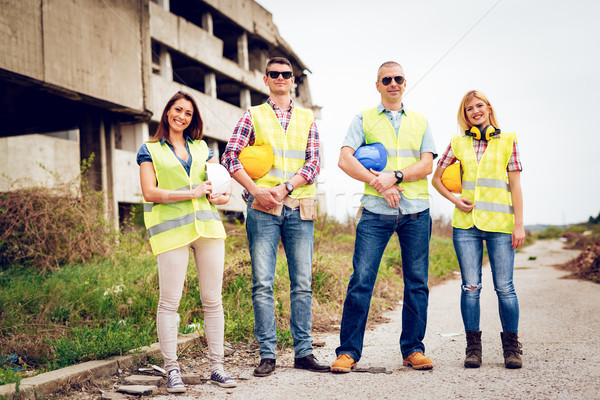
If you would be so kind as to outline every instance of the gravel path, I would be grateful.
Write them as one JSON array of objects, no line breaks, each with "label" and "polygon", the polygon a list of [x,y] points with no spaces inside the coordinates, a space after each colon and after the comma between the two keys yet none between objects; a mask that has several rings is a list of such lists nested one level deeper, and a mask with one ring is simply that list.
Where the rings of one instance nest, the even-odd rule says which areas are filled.
[{"label": "gravel path", "polygon": [[[435,367],[432,371],[417,371],[403,367],[398,343],[401,321],[400,308],[386,315],[392,320],[367,333],[363,355],[359,368],[384,367],[388,373],[353,372],[348,374],[321,374],[293,369],[289,357],[278,359],[278,367],[273,375],[263,378],[252,377],[252,369],[232,370],[232,374],[241,378],[237,388],[229,390],[206,384],[190,387],[186,395],[154,396],[153,399],[310,399],[459,399],[463,398],[492,399],[600,399],[600,285],[582,281],[560,279],[565,273],[550,266],[563,263],[577,255],[578,251],[563,250],[561,241],[539,241],[517,254],[515,280],[521,308],[520,339],[523,344],[524,367],[520,370],[504,369],[499,331],[501,330],[489,267],[484,268],[484,288],[482,295],[483,366],[478,369],[465,369],[462,364],[464,355],[465,339],[459,307],[459,281],[455,279],[433,288],[430,293],[429,322],[425,340],[427,355],[433,359]],[[339,343],[338,334],[318,337],[327,343],[314,351],[318,359],[331,363],[335,358],[334,350]]]}]

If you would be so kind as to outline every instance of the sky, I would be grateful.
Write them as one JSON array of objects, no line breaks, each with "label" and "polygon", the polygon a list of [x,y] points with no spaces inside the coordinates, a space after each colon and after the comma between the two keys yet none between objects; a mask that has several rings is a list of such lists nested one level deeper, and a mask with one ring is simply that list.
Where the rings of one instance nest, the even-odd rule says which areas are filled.
[{"label": "sky", "polygon": [[[430,125],[438,152],[442,153],[458,130],[456,116],[461,98],[469,90],[478,89],[486,94],[495,110],[501,130],[517,134],[523,167],[521,177],[524,199],[524,224],[565,224],[583,222],[600,213],[600,179],[596,163],[600,155],[600,131],[594,125],[600,103],[600,23],[600,1],[574,0],[567,2],[528,0],[390,0],[334,0],[256,0],[272,14],[280,34],[310,70],[309,81],[314,104],[322,106],[321,118],[317,123],[322,144],[323,162],[319,183],[327,192],[327,213],[341,220],[354,217],[363,189],[362,184],[346,176],[337,166],[339,151],[352,118],[362,110],[376,106],[381,98],[375,87],[377,67],[386,61],[398,61],[404,68],[407,84],[403,102],[407,109],[424,113]],[[430,186],[432,217],[451,217],[453,206]]]}]

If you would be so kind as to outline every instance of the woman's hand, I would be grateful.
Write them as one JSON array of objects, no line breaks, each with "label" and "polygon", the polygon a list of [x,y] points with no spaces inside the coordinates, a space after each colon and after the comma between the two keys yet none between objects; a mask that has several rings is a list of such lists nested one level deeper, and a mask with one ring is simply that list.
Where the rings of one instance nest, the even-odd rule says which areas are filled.
[{"label": "woman's hand", "polygon": [[215,194],[211,194],[207,197],[209,202],[214,205],[222,205],[227,203],[230,199],[231,193],[217,193]]},{"label": "woman's hand", "polygon": [[191,191],[191,198],[199,198],[212,193],[212,185],[210,181],[204,181],[193,189]]},{"label": "woman's hand", "polygon": [[524,244],[525,238],[525,233],[524,226],[519,224],[515,224],[511,237],[512,247],[512,249],[516,249],[522,245]]},{"label": "woman's hand", "polygon": [[471,210],[475,207],[472,201],[468,199],[462,197],[458,197],[454,203],[457,208],[462,211],[467,213],[473,211]]}]

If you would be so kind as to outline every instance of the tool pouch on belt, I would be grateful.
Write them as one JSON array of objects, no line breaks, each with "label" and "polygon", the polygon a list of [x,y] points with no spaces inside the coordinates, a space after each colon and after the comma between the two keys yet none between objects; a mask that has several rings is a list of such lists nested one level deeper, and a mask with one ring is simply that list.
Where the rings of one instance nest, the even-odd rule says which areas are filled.
[{"label": "tool pouch on belt", "polygon": [[308,220],[317,221],[317,203],[315,198],[304,198],[299,200],[300,204],[300,216],[302,220]]}]

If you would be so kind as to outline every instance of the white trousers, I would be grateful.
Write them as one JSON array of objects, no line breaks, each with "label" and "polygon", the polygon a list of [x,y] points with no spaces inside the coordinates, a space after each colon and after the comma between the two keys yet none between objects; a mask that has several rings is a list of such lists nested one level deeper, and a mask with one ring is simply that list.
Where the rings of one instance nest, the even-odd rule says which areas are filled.
[{"label": "white trousers", "polygon": [[209,366],[211,372],[223,368],[224,348],[224,316],[221,293],[224,264],[224,239],[200,238],[188,245],[177,249],[162,253],[157,256],[158,264],[160,295],[157,314],[157,328],[161,351],[164,359],[164,368],[168,371],[175,369],[180,369],[177,360],[178,310],[186,275],[189,259],[189,248],[193,251],[199,282],[202,305],[204,313],[204,324],[209,353]]}]

